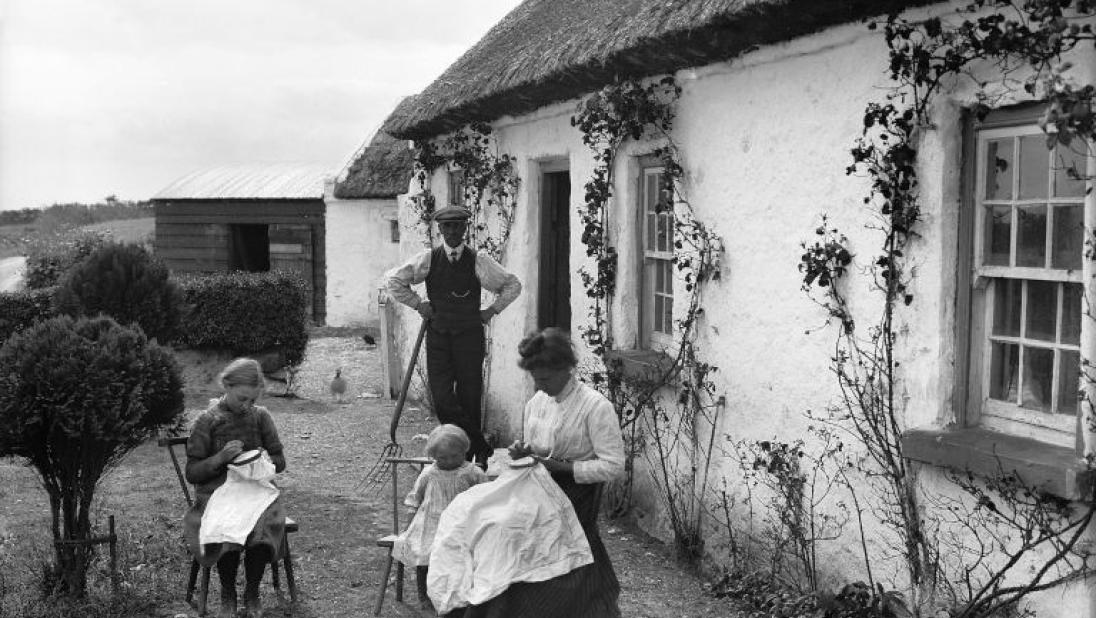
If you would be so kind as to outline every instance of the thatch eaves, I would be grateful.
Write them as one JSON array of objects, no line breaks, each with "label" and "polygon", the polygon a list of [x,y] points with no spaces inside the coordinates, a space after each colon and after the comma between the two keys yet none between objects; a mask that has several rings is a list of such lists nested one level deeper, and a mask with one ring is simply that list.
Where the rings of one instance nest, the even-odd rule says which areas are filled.
[{"label": "thatch eaves", "polygon": [[473,121],[490,121],[505,115],[519,115],[553,103],[580,97],[618,79],[637,79],[728,60],[755,47],[785,41],[843,23],[847,23],[912,6],[931,4],[933,0],[525,0],[412,101],[403,101],[383,129],[398,138],[421,139],[444,133]]},{"label": "thatch eaves", "polygon": [[407,192],[414,168],[414,154],[408,141],[395,138],[379,130],[369,144],[357,153],[344,171],[336,180],[334,188],[334,197],[341,199],[371,199],[390,198]]}]

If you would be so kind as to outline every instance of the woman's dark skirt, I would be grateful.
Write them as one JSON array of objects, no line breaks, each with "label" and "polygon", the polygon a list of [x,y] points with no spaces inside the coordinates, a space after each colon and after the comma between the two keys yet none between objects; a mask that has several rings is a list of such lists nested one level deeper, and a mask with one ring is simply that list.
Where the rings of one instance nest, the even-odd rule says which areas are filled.
[{"label": "woman's dark skirt", "polygon": [[[553,478],[571,501],[591,548],[594,562],[552,579],[541,582],[515,582],[501,594],[481,605],[469,607],[464,611],[463,618],[620,618],[618,602],[620,587],[609,557],[598,530],[597,519],[603,484],[577,484],[570,474],[553,474]],[[460,610],[448,616],[461,616]]]}]

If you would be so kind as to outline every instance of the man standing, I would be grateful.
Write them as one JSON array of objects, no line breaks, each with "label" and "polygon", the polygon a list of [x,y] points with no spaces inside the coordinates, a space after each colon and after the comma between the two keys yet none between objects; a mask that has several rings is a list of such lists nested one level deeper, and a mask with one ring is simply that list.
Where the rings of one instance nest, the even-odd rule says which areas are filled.
[{"label": "man standing", "polygon": [[[470,211],[457,205],[437,210],[433,218],[443,239],[442,246],[424,251],[387,274],[387,290],[393,298],[417,311],[427,323],[426,357],[429,386],[436,414],[440,422],[456,424],[466,432],[472,441],[468,456],[482,463],[492,453],[481,432],[481,402],[485,348],[484,325],[516,299],[521,289],[520,281],[490,256],[466,246],[465,239]],[[492,305],[481,309],[481,288],[497,295]],[[426,283],[426,300],[422,299],[410,286]]]}]

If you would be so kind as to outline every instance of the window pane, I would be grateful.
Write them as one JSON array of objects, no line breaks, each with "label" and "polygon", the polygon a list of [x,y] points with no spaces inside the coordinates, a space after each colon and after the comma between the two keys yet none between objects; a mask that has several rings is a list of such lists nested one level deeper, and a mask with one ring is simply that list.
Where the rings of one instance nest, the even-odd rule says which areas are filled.
[{"label": "window pane", "polygon": [[1046,197],[1049,167],[1049,154],[1046,144],[1046,138],[1042,134],[1025,136],[1020,138],[1020,176],[1019,199],[1032,199]]},{"label": "window pane", "polygon": [[1011,199],[1013,145],[1011,138],[1003,140],[990,140],[987,145],[987,159],[985,199]]},{"label": "window pane", "polygon": [[1067,283],[1064,286],[1064,292],[1062,316],[1061,343],[1079,345],[1082,313],[1082,300],[1083,288],[1081,284]]},{"label": "window pane", "polygon": [[1055,195],[1061,197],[1083,197],[1085,188],[1085,178],[1087,171],[1086,153],[1075,143],[1069,148],[1058,143],[1053,163],[1054,173]]},{"label": "window pane", "polygon": [[1011,208],[1007,206],[994,206],[986,209],[986,229],[985,233],[986,241],[984,249],[984,264],[1009,266],[1011,225]]},{"label": "window pane", "polygon": [[1032,280],[1027,283],[1028,296],[1026,320],[1025,337],[1054,342],[1056,335],[1055,328],[1057,316],[1057,293],[1058,283]]},{"label": "window pane", "polygon": [[673,264],[668,260],[663,261],[665,272],[664,278],[665,286],[663,290],[664,294],[672,295],[673,291]]},{"label": "window pane", "polygon": [[1078,395],[1079,391],[1080,363],[1079,351],[1060,351],[1059,382],[1058,413],[1071,415],[1077,412]]},{"label": "window pane", "polygon": [[647,234],[646,247],[649,250],[655,250],[656,224],[656,215],[652,214],[648,214],[646,217],[646,230]]},{"label": "window pane", "polygon": [[1017,370],[1019,351],[1019,345],[1007,343],[992,343],[992,351],[990,385],[989,397],[994,399],[1012,402],[1016,401]]},{"label": "window pane", "polygon": [[664,330],[662,331],[668,334],[673,332],[672,326],[673,322],[672,314],[673,304],[673,299],[670,297],[666,297],[664,304]]},{"label": "window pane", "polygon": [[670,240],[669,236],[670,232],[669,222],[667,217],[663,215],[659,215],[656,217],[658,225],[657,251],[667,252],[670,251]]},{"label": "window pane", "polygon": [[664,297],[656,295],[654,298],[654,311],[653,315],[654,321],[653,330],[659,332],[664,332],[663,319],[663,309]]},{"label": "window pane", "polygon": [[664,289],[664,271],[661,260],[652,260],[652,266],[655,272],[655,282],[653,290],[654,294],[660,292]]},{"label": "window pane", "polygon": [[1018,208],[1018,221],[1017,254],[1016,265],[1041,267],[1045,266],[1047,208],[1044,204],[1037,206],[1024,206]]},{"label": "window pane", "polygon": [[1059,205],[1054,207],[1053,216],[1052,257],[1052,267],[1066,269],[1080,269],[1082,265],[1084,230],[1083,223],[1083,210],[1081,205],[1073,205],[1067,206]]},{"label": "window pane", "polygon": [[647,174],[645,177],[645,190],[646,192],[645,203],[646,211],[652,213],[657,212],[658,191],[657,186],[658,176],[654,174]]},{"label": "window pane", "polygon": [[1050,412],[1051,406],[1054,350],[1024,346],[1023,353],[1023,394],[1021,406],[1028,409]]},{"label": "window pane", "polygon": [[994,302],[993,335],[1018,337],[1020,333],[1021,299],[1022,281],[1010,279],[996,279],[994,287]]}]

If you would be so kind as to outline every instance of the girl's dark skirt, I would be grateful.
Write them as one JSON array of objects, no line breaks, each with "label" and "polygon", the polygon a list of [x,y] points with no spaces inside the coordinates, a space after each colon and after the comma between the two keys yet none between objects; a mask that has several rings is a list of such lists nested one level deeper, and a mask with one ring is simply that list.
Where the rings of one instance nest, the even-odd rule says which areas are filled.
[{"label": "girl's dark skirt", "polygon": [[[620,586],[598,529],[597,518],[603,484],[578,484],[570,474],[553,474],[553,478],[571,501],[590,546],[594,562],[547,581],[514,583],[498,596],[481,605],[466,608],[463,618],[619,618],[621,614],[618,605]],[[460,609],[449,616],[461,616]]]},{"label": "girl's dark skirt", "polygon": [[257,547],[267,547],[273,559],[280,559],[284,545],[286,510],[280,496],[273,501],[262,514],[242,546],[235,543],[212,543],[199,546],[199,534],[202,515],[209,496],[197,496],[195,504],[185,513],[183,524],[185,541],[190,552],[202,566],[214,566],[224,553]]}]

